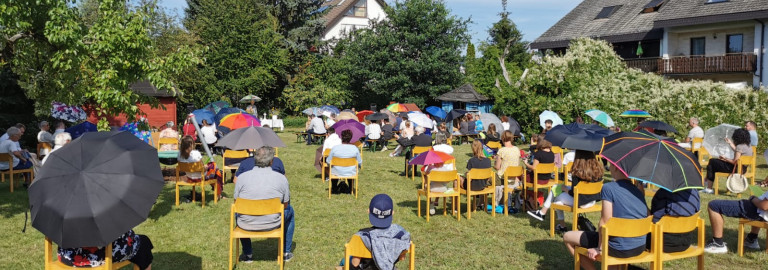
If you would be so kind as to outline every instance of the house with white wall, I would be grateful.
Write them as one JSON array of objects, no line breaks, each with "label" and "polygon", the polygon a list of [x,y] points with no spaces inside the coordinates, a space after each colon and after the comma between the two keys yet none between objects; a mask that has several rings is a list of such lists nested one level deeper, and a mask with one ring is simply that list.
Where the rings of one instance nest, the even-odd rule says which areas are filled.
[{"label": "house with white wall", "polygon": [[559,53],[566,51],[569,41],[579,37],[589,37],[603,39],[613,44],[614,48],[628,66],[682,80],[695,79],[706,79],[723,82],[732,86],[768,87],[768,65],[765,47],[768,41],[768,1],[764,0],[584,0],[583,2],[530,45],[541,51],[549,50]]},{"label": "house with white wall", "polygon": [[387,18],[384,8],[387,4],[382,0],[328,0],[323,4],[323,8],[329,10],[324,17],[326,20],[326,28],[323,35],[323,40],[328,41],[341,38],[343,34],[358,29],[369,27],[369,21],[374,20],[379,21]]}]

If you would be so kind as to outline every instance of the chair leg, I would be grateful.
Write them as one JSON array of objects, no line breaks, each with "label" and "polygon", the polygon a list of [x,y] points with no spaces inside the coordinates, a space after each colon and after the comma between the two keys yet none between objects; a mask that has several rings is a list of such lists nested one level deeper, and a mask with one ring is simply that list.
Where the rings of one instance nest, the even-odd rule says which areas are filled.
[{"label": "chair leg", "polygon": [[467,219],[471,219],[471,214],[474,207],[471,206],[471,199],[472,197],[468,192],[467,197],[467,212],[468,214]]},{"label": "chair leg", "polygon": [[14,189],[14,176],[13,172],[10,172],[9,175],[10,191],[10,193],[13,193]]},{"label": "chair leg", "polygon": [[744,223],[739,222],[738,229],[738,242],[737,247],[738,255],[741,257],[743,257],[743,253],[744,247],[743,248],[744,236],[744,227],[745,227]]},{"label": "chair leg", "polygon": [[205,183],[204,178],[200,180],[201,192],[201,196],[202,208],[206,207],[205,206],[205,196],[206,198],[205,189]]},{"label": "chair leg", "polygon": [[175,197],[176,201],[175,204],[177,206],[179,206],[179,195],[180,189],[179,191],[178,179],[177,182],[175,186],[176,195]]},{"label": "chair leg", "polygon": [[550,237],[554,237],[555,219],[555,215],[554,213],[555,211],[553,207],[550,207],[549,211],[550,221]]},{"label": "chair leg", "polygon": [[[420,193],[419,195],[417,190],[417,217],[421,217],[421,206]],[[428,201],[428,196],[427,199],[427,204],[429,200]]]}]

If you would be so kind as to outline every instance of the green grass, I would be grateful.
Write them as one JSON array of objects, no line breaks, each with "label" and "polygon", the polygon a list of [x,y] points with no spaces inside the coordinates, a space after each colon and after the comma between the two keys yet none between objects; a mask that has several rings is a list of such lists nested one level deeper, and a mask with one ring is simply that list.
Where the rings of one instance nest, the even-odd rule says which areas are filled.
[{"label": "green grass", "polygon": [[[535,221],[524,214],[491,217],[488,213],[474,212],[472,219],[458,221],[452,216],[435,215],[427,224],[424,218],[416,215],[416,191],[419,180],[414,181],[397,175],[403,168],[403,158],[389,158],[385,152],[364,152],[364,168],[361,173],[359,199],[349,195],[334,195],[331,199],[327,199],[327,184],[320,181],[319,175],[312,165],[316,145],[311,147],[296,142],[293,134],[287,130],[280,135],[289,147],[280,149],[279,153],[285,164],[290,183],[296,220],[294,260],[285,264],[287,269],[330,269],[342,259],[344,243],[359,229],[369,226],[366,212],[369,199],[377,193],[388,193],[396,203],[394,221],[410,231],[416,247],[416,262],[419,269],[563,269],[572,268],[573,259],[567,252],[560,237],[548,237],[548,223]],[[159,197],[147,220],[135,228],[136,233],[149,235],[154,243],[154,269],[227,269],[229,211],[234,184],[226,184],[224,193],[230,198],[201,208],[199,204],[184,203],[179,207],[174,206],[174,186],[168,183]],[[0,185],[0,269],[43,269],[43,235],[28,225],[26,234],[21,232],[24,222],[24,212],[27,207],[27,195],[23,187],[10,194],[7,182]],[[747,251],[742,259],[736,255],[737,220],[729,218],[726,222],[725,240],[731,249],[729,253],[721,255],[706,255],[706,268],[761,269],[768,257],[764,251]],[[256,263],[240,264],[238,269],[276,269],[277,240],[254,240]],[[695,265],[694,258],[664,263],[667,269],[692,269]],[[470,150],[468,145],[456,147],[457,164],[465,164]],[[767,173],[761,157],[758,179],[763,179]],[[703,211],[714,196],[703,194]],[[590,219],[597,224],[599,214],[591,214]],[[721,194],[721,199],[736,199]],[[765,239],[761,237],[760,242],[764,248]],[[702,216],[709,223],[705,210]],[[707,240],[712,236],[707,228]],[[401,269],[407,264],[400,262]]]}]

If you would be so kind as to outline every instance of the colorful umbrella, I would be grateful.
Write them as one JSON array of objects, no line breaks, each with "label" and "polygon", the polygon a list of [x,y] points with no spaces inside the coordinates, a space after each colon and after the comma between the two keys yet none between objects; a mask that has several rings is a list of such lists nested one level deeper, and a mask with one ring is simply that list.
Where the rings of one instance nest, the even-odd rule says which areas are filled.
[{"label": "colorful umbrella", "polygon": [[566,125],[561,125],[554,127],[546,134],[545,139],[554,145],[559,147],[577,150],[582,150],[594,152],[600,151],[603,144],[603,138],[609,135],[609,130],[595,125],[588,125],[575,123],[571,123]]},{"label": "colorful umbrella", "polygon": [[333,125],[332,128],[335,129],[335,133],[341,136],[343,130],[350,130],[352,133],[352,142],[358,141],[366,136],[365,131],[365,126],[359,122],[354,120],[340,120]]},{"label": "colorful umbrella", "polygon": [[648,118],[652,117],[649,113],[643,110],[628,110],[619,115],[620,117],[633,118]]},{"label": "colorful umbrella", "polygon": [[447,113],[442,109],[438,107],[434,106],[430,106],[426,108],[425,107],[425,111],[431,115],[437,118],[441,119],[445,119],[447,115]]},{"label": "colorful umbrella", "polygon": [[643,131],[638,132],[622,132],[606,137],[603,148],[600,153],[602,157],[621,170],[627,177],[656,185],[672,192],[687,189],[702,189],[700,167],[694,154],[684,149],[668,139]]},{"label": "colorful umbrella", "polygon": [[259,97],[251,94],[244,97],[239,100],[240,103],[250,103],[253,105],[254,103],[263,100]]},{"label": "colorful umbrella", "polygon": [[220,123],[217,128],[219,130],[225,133],[241,128],[252,126],[259,127],[261,126],[259,119],[255,116],[250,114],[244,113],[237,113],[228,115],[222,118]]},{"label": "colorful umbrella", "polygon": [[228,115],[232,114],[241,113],[245,113],[245,111],[241,109],[237,108],[223,108],[215,115],[214,119],[216,124],[219,125],[221,121],[221,119]]},{"label": "colorful umbrella", "polygon": [[408,112],[408,109],[403,105],[399,103],[394,103],[387,106],[387,110],[397,113],[398,112]]},{"label": "colorful umbrella", "polygon": [[[374,112],[369,110],[362,110],[364,111],[357,112],[357,114],[356,115],[359,121],[362,122],[366,119],[366,116],[373,114],[374,114]],[[379,120],[381,119],[377,119],[375,120]],[[380,118],[383,119],[385,118]]]},{"label": "colorful umbrella", "polygon": [[708,129],[705,133],[702,145],[713,158],[725,157],[728,158],[733,158],[734,154],[733,150],[730,146],[725,140],[725,138],[731,138],[735,130],[741,127],[729,124],[722,124],[715,127]]},{"label": "colorful umbrella", "polygon": [[437,151],[431,149],[418,155],[413,158],[409,161],[409,165],[427,165],[443,163],[449,160],[455,159],[454,157],[446,153]]},{"label": "colorful umbrella", "polygon": [[202,121],[205,120],[210,124],[216,123],[215,122],[215,114],[212,112],[208,110],[203,109],[199,109],[192,112],[192,115],[193,113],[198,124],[203,125]]},{"label": "colorful umbrella", "polygon": [[215,101],[203,107],[202,109],[205,109],[210,111],[214,113],[214,114],[218,114],[222,108],[228,108],[232,107],[228,102],[224,101]]},{"label": "colorful umbrella", "polygon": [[668,132],[678,133],[678,131],[673,127],[667,123],[662,121],[654,120],[647,120],[642,122],[637,126],[640,127],[651,128],[655,130],[660,130]]},{"label": "colorful umbrella", "polygon": [[425,114],[420,112],[410,112],[406,115],[408,116],[408,120],[417,125],[428,129],[432,129],[434,128],[432,120]]},{"label": "colorful umbrella", "polygon": [[138,122],[131,122],[123,125],[119,130],[120,131],[127,131],[132,134],[146,143],[150,143],[151,138],[151,134],[149,131],[145,130],[141,130],[140,131]]},{"label": "colorful umbrella", "polygon": [[554,123],[552,123],[552,127],[558,126],[563,124],[563,120],[560,118],[558,114],[552,111],[546,110],[539,115],[540,121],[540,126],[545,129],[545,124],[546,120],[550,120]]},{"label": "colorful umbrella", "polygon": [[52,103],[51,116],[56,119],[59,119],[67,121],[72,122],[82,121],[87,119],[87,115],[83,109],[77,106],[69,106],[63,103],[54,101]]},{"label": "colorful umbrella", "polygon": [[591,109],[586,111],[585,114],[589,116],[594,120],[602,124],[607,127],[611,127],[616,125],[615,124],[611,117],[606,113],[603,111],[595,109]]}]

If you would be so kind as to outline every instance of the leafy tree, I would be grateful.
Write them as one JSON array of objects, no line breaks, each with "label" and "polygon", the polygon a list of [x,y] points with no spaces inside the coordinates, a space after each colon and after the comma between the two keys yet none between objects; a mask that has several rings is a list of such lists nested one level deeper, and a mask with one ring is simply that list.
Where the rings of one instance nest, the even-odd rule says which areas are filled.
[{"label": "leafy tree", "polygon": [[373,102],[392,100],[415,103],[422,106],[433,101],[435,97],[452,89],[461,83],[460,64],[462,60],[461,53],[468,40],[467,25],[471,20],[465,20],[452,16],[442,0],[408,0],[410,1],[395,2],[394,6],[385,8],[388,18],[379,22],[371,22],[371,29],[362,29],[351,33],[349,38],[341,41],[337,44],[335,53],[340,54],[351,69],[348,71],[351,81],[350,89],[355,93],[354,100],[357,104],[364,105]]},{"label": "leafy tree", "polygon": [[350,100],[351,95],[347,88],[349,84],[349,79],[344,72],[343,62],[338,57],[330,56],[317,56],[315,60],[301,67],[298,74],[289,78],[289,85],[284,89],[282,98],[290,111],[299,112],[306,108],[326,104],[334,105],[343,104],[347,104]]}]

